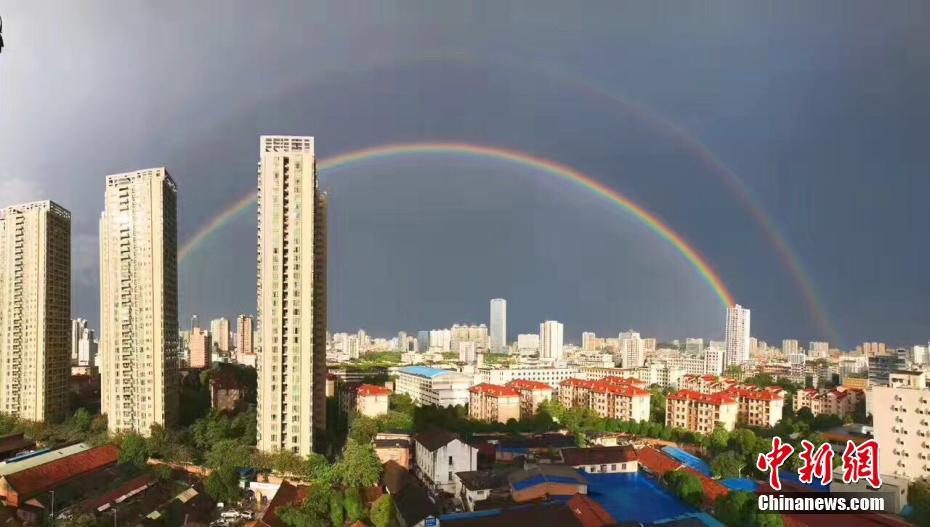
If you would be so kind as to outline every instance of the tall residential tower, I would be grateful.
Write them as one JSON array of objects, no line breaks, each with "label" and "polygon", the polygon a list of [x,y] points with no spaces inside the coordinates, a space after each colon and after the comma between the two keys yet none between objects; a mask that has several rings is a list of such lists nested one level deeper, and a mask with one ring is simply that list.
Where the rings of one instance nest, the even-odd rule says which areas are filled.
[{"label": "tall residential tower", "polygon": [[177,187],[164,167],[107,176],[106,182],[105,209],[100,218],[100,315],[101,332],[99,342],[101,381],[101,412],[108,415],[108,427],[111,432],[133,431],[147,435],[154,424],[170,427],[175,424],[178,411],[177,371],[178,363]]},{"label": "tall residential tower", "polygon": [[288,450],[305,457],[313,451],[319,429],[325,428],[326,254],[326,197],[318,190],[313,137],[261,136],[258,179],[257,324],[261,348],[257,359],[258,381],[258,448],[263,451]]},{"label": "tall residential tower", "polygon": [[70,339],[70,237],[71,217],[68,211],[50,200],[0,208],[0,412],[31,421],[44,421],[61,417],[66,409],[71,356]]},{"label": "tall residential tower", "polygon": [[737,304],[727,309],[725,329],[726,366],[743,364],[749,360],[750,356],[750,311]]}]

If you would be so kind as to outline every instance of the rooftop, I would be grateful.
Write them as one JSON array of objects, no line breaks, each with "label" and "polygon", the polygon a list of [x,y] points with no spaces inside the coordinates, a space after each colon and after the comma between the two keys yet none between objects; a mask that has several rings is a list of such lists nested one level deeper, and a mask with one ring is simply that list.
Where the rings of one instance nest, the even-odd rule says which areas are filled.
[{"label": "rooftop", "polygon": [[546,383],[522,379],[515,379],[507,384],[508,386],[517,390],[541,390],[552,391],[551,386]]},{"label": "rooftop", "polygon": [[609,464],[630,462],[637,460],[637,455],[635,449],[630,445],[622,446],[600,447],[582,448],[566,448],[561,450],[562,460],[567,465],[576,466]]},{"label": "rooftop", "polygon": [[457,472],[456,475],[461,481],[464,487],[470,490],[482,490],[498,488],[507,484],[507,478],[502,474],[487,470],[482,471],[469,471]]},{"label": "rooftop", "polygon": [[432,378],[453,373],[452,371],[424,366],[407,366],[399,370],[399,372],[428,378]]},{"label": "rooftop", "polygon": [[382,396],[389,395],[393,393],[390,389],[383,386],[379,386],[370,384],[361,384],[357,389],[356,393],[360,396]]},{"label": "rooftop", "polygon": [[460,438],[457,434],[441,429],[433,429],[416,434],[415,439],[416,442],[424,446],[428,451],[432,452]]},{"label": "rooftop", "polygon": [[487,383],[480,383],[468,389],[472,393],[480,393],[496,397],[519,397],[519,392],[512,388],[505,386],[496,385]]},{"label": "rooftop", "polygon": [[711,394],[705,394],[689,390],[681,390],[668,396],[667,399],[672,400],[693,401],[717,405],[724,404],[732,404],[737,401],[727,394],[722,392]]},{"label": "rooftop", "polygon": [[84,443],[77,443],[53,450],[49,450],[45,449],[26,455],[17,456],[9,459],[0,464],[0,477],[9,475],[56,460],[90,449],[91,447]]},{"label": "rooftop", "polygon": [[116,463],[119,456],[119,449],[114,445],[105,445],[84,451],[22,471],[6,476],[6,482],[22,499],[55,487],[75,477]]}]

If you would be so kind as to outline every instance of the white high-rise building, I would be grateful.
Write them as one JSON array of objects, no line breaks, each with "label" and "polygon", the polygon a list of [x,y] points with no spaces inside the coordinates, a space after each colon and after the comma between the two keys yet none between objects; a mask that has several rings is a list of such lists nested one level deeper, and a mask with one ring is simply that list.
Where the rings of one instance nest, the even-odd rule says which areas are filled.
[{"label": "white high-rise building", "polygon": [[582,351],[596,351],[596,334],[593,332],[582,332]]},{"label": "white high-rise building", "polygon": [[66,411],[70,367],[69,327],[71,290],[70,243],[71,216],[67,210],[50,200],[10,206],[0,210],[0,412],[31,421],[56,420]]},{"label": "white high-rise building", "polygon": [[703,352],[704,348],[704,340],[701,338],[687,338],[685,345],[685,352],[693,355],[697,355]]},{"label": "white high-rise building", "polygon": [[287,450],[304,457],[313,452],[318,430],[325,428],[326,336],[326,197],[318,188],[313,137],[261,136],[258,179],[257,323],[261,346],[258,358],[257,448],[264,452]]},{"label": "white high-rise building", "polygon": [[105,209],[100,218],[100,299],[101,413],[107,414],[109,430],[114,433],[134,431],[146,435],[155,423],[169,428],[175,424],[178,412],[178,392],[177,385],[178,349],[177,186],[163,167],[107,176],[106,180]]},{"label": "white high-rise building", "polygon": [[539,337],[540,341],[539,354],[540,359],[547,360],[561,360],[563,355],[563,325],[559,322],[550,320],[540,324],[540,330]]},{"label": "white high-rise building", "polygon": [[490,351],[493,353],[502,353],[506,351],[507,339],[507,304],[505,299],[499,298],[495,298],[490,301]]},{"label": "white high-rise building", "polygon": [[229,354],[230,348],[230,323],[228,319],[224,317],[212,320],[210,326],[210,333],[213,339],[213,343],[217,350],[223,355]]},{"label": "white high-rise building", "polygon": [[540,334],[518,334],[516,342],[517,353],[520,355],[537,355],[540,351]]},{"label": "white high-rise building", "polygon": [[714,347],[709,347],[704,353],[704,374],[709,375],[722,375],[724,371],[725,351],[722,349]]},{"label": "white high-rise building", "polygon": [[822,341],[810,341],[807,353],[810,358],[815,359],[827,358],[829,355],[829,343]]},{"label": "white high-rise building", "polygon": [[448,353],[451,349],[451,331],[448,329],[435,329],[429,331],[428,345],[428,349],[422,350],[422,352],[431,351],[443,353]]},{"label": "white high-rise building", "polygon": [[78,363],[78,356],[79,352],[78,348],[80,340],[84,330],[88,328],[86,319],[79,318],[79,319],[71,319],[71,338],[70,342],[71,354],[71,363]]},{"label": "white high-rise building", "polygon": [[737,365],[745,363],[750,359],[750,329],[751,315],[750,311],[737,304],[727,309],[725,329],[726,355],[726,365]]},{"label": "white high-rise building", "polygon": [[799,341],[795,339],[783,339],[782,344],[782,353],[786,356],[794,355],[799,353],[800,351]]},{"label": "white high-rise building", "polygon": [[930,346],[924,346],[916,345],[912,347],[910,361],[915,365],[924,365],[930,362],[930,354],[928,354],[928,350],[930,350]]},{"label": "white high-rise building", "polygon": [[629,329],[628,331],[620,333],[618,338],[620,345],[620,360],[622,368],[638,368],[644,365],[645,361],[645,352],[643,340],[638,332]]},{"label": "white high-rise building", "polygon": [[84,328],[79,339],[79,351],[77,364],[84,367],[95,366],[97,362],[98,348],[98,344],[93,330],[89,328]]}]

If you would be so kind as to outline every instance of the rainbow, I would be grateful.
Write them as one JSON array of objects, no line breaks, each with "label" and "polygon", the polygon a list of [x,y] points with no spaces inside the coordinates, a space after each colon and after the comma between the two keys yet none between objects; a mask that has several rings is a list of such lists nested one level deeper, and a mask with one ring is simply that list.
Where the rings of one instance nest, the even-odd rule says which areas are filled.
[{"label": "rainbow", "polygon": [[[709,262],[680,235],[658,217],[622,194],[568,166],[546,159],[515,150],[464,143],[448,143],[428,142],[381,145],[349,152],[325,159],[318,164],[318,169],[322,172],[343,168],[360,162],[392,157],[418,155],[457,155],[470,156],[507,162],[533,169],[560,178],[589,191],[621,208],[675,248],[691,265],[711,288],[724,306],[732,306],[735,302],[733,296]],[[249,193],[232,204],[210,220],[183,245],[178,254],[178,258],[181,263],[208,238],[238,215],[250,209],[255,203],[255,193]]]}]

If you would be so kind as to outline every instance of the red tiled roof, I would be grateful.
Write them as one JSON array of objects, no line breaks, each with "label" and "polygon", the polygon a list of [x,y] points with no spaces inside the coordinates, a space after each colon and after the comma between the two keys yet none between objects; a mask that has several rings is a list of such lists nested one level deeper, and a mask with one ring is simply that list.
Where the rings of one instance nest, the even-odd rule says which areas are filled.
[{"label": "red tiled roof", "polygon": [[550,391],[552,390],[551,386],[545,383],[522,379],[515,379],[506,385],[517,390],[545,390]]},{"label": "red tiled roof", "polygon": [[512,388],[505,386],[496,385],[487,383],[482,383],[469,388],[469,391],[473,393],[481,393],[496,397],[519,397],[519,392]]},{"label": "red tiled roof", "polygon": [[634,377],[627,377],[629,378],[614,376],[608,376],[598,380],[601,382],[618,385],[646,386],[646,382]]},{"label": "red tiled roof", "polygon": [[380,386],[368,384],[361,384],[357,389],[356,393],[360,396],[380,396],[389,395],[393,392],[390,389],[383,386]]},{"label": "red tiled roof", "polygon": [[309,487],[305,486],[295,486],[284,480],[281,484],[268,506],[260,518],[256,521],[255,525],[261,527],[288,527],[277,515],[276,512],[278,508],[302,502],[305,498]]},{"label": "red tiled roof", "polygon": [[6,476],[7,483],[18,495],[21,500],[53,488],[73,478],[116,463],[119,457],[119,449],[114,445],[105,445],[81,452]]},{"label": "red tiled roof", "polygon": [[784,398],[777,393],[764,390],[760,390],[741,387],[731,387],[721,392],[721,393],[741,398],[748,399],[770,401],[777,400],[781,400]]},{"label": "red tiled roof", "polygon": [[610,393],[632,397],[649,396],[650,392],[638,387],[631,383],[617,377],[613,377],[613,382],[603,380],[584,380],[573,378],[567,379],[561,382],[559,386],[569,386],[583,388],[602,393]]},{"label": "red tiled roof", "polygon": [[581,494],[577,494],[568,500],[567,505],[582,527],[612,527],[617,525],[616,520],[599,504],[587,496]]},{"label": "red tiled roof", "polygon": [[704,394],[689,390],[681,390],[670,395],[666,398],[673,400],[687,400],[700,402],[717,405],[735,403],[736,401],[725,392],[720,392],[712,394]]}]

